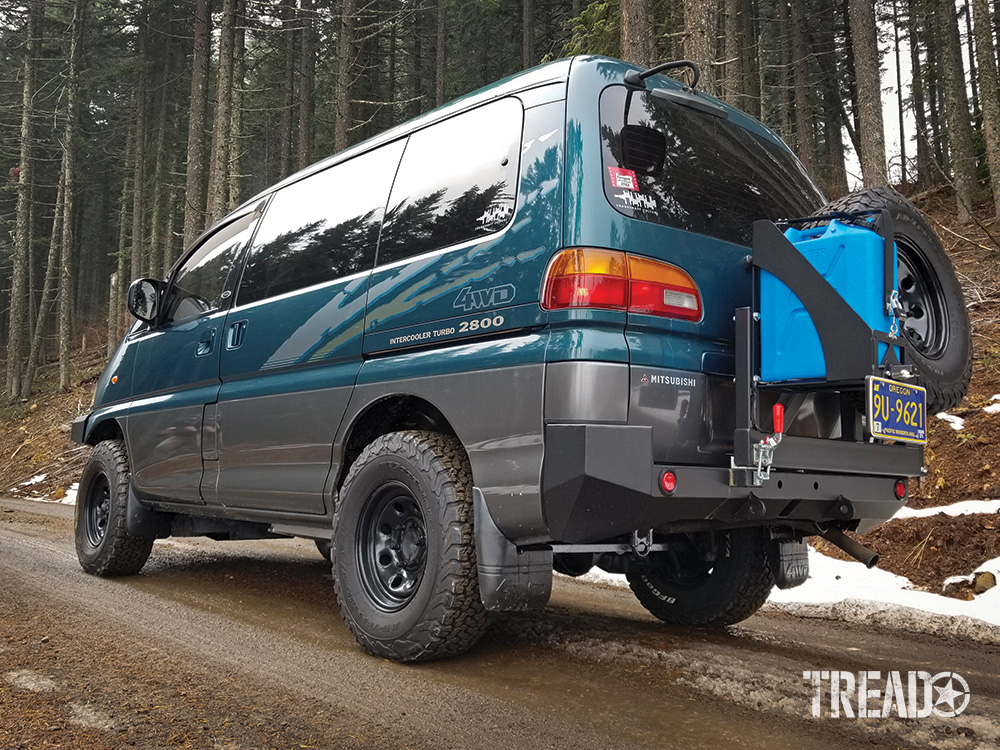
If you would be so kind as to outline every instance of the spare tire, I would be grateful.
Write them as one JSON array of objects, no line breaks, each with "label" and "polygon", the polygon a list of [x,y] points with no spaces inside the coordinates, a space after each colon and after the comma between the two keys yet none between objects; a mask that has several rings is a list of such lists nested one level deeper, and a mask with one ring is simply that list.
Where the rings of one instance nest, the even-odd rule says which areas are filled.
[{"label": "spare tire", "polygon": [[[876,187],[852,193],[828,204],[820,213],[843,212],[849,213],[888,209],[892,217],[896,244],[900,302],[907,317],[902,326],[902,331],[908,342],[909,364],[915,365],[919,374],[918,382],[927,389],[927,412],[932,414],[955,407],[968,392],[972,365],[971,327],[961,288],[952,265],[940,241],[920,211],[903,196],[888,187]],[[879,228],[880,217],[877,213],[872,219],[875,229]]]}]

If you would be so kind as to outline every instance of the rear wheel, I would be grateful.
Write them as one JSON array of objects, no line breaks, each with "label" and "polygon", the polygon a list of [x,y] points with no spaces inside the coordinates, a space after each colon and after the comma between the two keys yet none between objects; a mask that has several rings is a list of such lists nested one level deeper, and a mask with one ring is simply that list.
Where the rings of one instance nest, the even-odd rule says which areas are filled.
[{"label": "rear wheel", "polygon": [[487,613],[480,599],[474,545],[471,472],[465,452],[455,438],[428,432],[397,432],[380,437],[368,445],[352,466],[344,482],[334,516],[333,573],[341,613],[356,639],[371,654],[399,661],[428,660],[455,655],[468,649],[479,639],[487,626]]},{"label": "rear wheel", "polygon": [[[968,392],[972,365],[971,328],[961,288],[950,260],[933,230],[917,208],[901,195],[889,188],[879,187],[852,193],[827,205],[821,212],[856,212],[887,208],[892,215],[897,251],[897,267],[900,303],[906,316],[902,329],[919,374],[919,383],[927,389],[927,407],[930,414],[955,407]],[[876,215],[874,222],[877,229],[880,218]]]},{"label": "rear wheel", "polygon": [[127,532],[125,523],[129,489],[130,470],[124,442],[119,440],[106,440],[95,446],[81,477],[75,513],[75,541],[79,561],[85,572],[106,577],[132,575],[140,572],[151,552],[154,539],[135,536]]},{"label": "rear wheel", "polygon": [[631,589],[641,604],[652,614],[667,623],[699,627],[715,627],[729,625],[750,617],[765,603],[774,583],[768,555],[770,538],[766,528],[750,528],[676,536],[673,550],[649,555],[648,569],[631,571],[626,574]]}]

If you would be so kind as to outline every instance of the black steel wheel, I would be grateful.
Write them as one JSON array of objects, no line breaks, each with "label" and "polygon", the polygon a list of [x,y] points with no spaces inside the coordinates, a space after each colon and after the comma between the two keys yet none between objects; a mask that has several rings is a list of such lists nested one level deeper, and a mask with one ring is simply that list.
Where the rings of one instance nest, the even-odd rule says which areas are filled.
[{"label": "black steel wheel", "polygon": [[[968,392],[972,365],[971,327],[962,291],[953,267],[939,239],[919,210],[904,197],[890,188],[880,187],[852,193],[828,204],[820,213],[873,211],[885,208],[891,213],[897,249],[897,269],[900,302],[906,317],[901,330],[909,345],[912,361],[919,372],[919,384],[927,388],[927,410],[931,414],[956,406]],[[878,216],[872,221],[878,229]]]},{"label": "black steel wheel", "polygon": [[130,471],[125,444],[119,440],[106,440],[95,447],[81,476],[75,514],[75,541],[79,561],[85,572],[106,577],[136,574],[142,569],[151,552],[154,539],[136,536],[128,533],[125,522],[129,490]]},{"label": "black steel wheel", "polygon": [[394,432],[374,440],[353,463],[341,488],[335,511],[332,552],[334,581],[342,616],[359,643],[371,654],[398,661],[428,660],[452,656],[467,650],[480,638],[487,625],[487,613],[480,599],[474,544],[471,471],[465,451],[455,438],[433,432]]},{"label": "black steel wheel", "polygon": [[672,550],[651,554],[644,568],[631,570],[625,574],[631,589],[641,604],[653,615],[666,623],[697,627],[718,627],[733,624],[752,616],[766,601],[774,583],[769,557],[770,536],[766,527],[680,535],[671,538]]},{"label": "black steel wheel", "polygon": [[427,543],[424,516],[414,495],[403,482],[390,481],[381,486],[369,499],[362,512],[356,540],[356,555],[361,567],[361,581],[370,600],[384,612],[391,613],[405,608],[412,600],[422,579],[427,561],[426,547]]}]

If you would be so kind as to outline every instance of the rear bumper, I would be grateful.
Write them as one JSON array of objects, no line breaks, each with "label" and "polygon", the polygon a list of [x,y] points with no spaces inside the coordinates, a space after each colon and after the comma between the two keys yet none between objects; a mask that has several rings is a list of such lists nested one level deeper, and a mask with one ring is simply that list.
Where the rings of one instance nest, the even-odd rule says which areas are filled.
[{"label": "rear bumper", "polygon": [[[910,446],[793,438],[778,448],[770,478],[759,486],[744,486],[738,471],[716,466],[671,466],[653,463],[652,428],[638,426],[586,424],[547,425],[542,478],[542,510],[553,541],[568,543],[594,542],[638,530],[656,529],[670,531],[706,529],[724,525],[811,523],[837,523],[863,532],[891,518],[906,502],[895,497],[895,481],[922,473],[923,450]],[[676,488],[670,495],[660,490],[660,475],[669,468],[677,476]],[[799,469],[780,469],[784,448]]]}]

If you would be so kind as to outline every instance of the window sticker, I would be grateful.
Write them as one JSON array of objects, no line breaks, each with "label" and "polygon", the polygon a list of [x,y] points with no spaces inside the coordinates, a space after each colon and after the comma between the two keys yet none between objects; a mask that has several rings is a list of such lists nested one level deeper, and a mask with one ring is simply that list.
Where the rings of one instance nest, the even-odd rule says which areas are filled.
[{"label": "window sticker", "polygon": [[608,169],[610,177],[611,186],[614,188],[626,189],[632,191],[639,192],[639,186],[637,176],[634,170],[609,166]]}]

